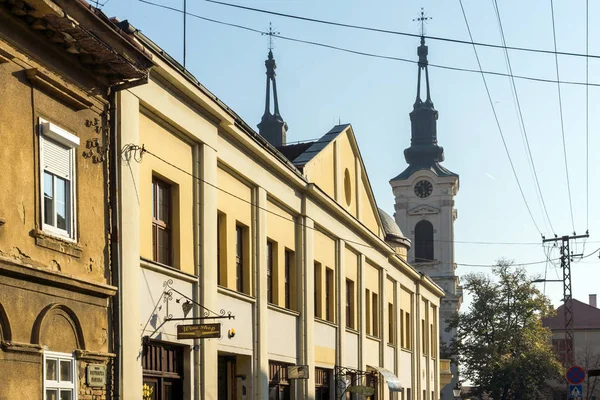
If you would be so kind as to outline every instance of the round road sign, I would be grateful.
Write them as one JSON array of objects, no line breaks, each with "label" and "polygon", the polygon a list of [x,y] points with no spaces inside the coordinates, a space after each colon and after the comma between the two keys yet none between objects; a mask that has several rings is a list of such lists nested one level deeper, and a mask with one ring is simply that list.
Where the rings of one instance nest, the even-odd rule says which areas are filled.
[{"label": "round road sign", "polygon": [[575,385],[581,384],[585,379],[586,375],[585,371],[582,367],[578,366],[572,366],[567,370],[566,374],[566,378],[569,383]]}]

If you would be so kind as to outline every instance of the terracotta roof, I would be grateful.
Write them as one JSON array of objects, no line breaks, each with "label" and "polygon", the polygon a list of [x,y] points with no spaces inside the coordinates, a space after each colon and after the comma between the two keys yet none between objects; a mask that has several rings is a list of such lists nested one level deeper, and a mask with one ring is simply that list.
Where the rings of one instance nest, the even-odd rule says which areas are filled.
[{"label": "terracotta roof", "polygon": [[[591,306],[575,299],[572,300],[574,330],[600,329],[600,309]],[[564,330],[564,304],[557,308],[555,316],[542,320],[543,325],[550,328],[552,330]]]}]

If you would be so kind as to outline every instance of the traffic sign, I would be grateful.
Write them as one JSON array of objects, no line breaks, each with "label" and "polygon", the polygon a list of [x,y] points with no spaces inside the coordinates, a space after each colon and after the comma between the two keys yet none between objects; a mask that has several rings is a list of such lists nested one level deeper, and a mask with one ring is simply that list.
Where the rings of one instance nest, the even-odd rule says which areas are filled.
[{"label": "traffic sign", "polygon": [[569,398],[580,399],[582,396],[583,391],[582,390],[582,385],[569,385]]},{"label": "traffic sign", "polygon": [[567,370],[566,374],[566,378],[569,383],[573,385],[578,385],[582,383],[585,379],[586,375],[585,371],[582,367],[578,366],[572,366]]}]

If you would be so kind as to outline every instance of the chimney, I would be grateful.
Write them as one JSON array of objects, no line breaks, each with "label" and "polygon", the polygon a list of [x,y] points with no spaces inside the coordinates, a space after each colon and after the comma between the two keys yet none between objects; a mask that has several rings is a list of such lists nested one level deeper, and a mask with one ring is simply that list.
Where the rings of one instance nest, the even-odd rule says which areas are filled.
[{"label": "chimney", "polygon": [[589,297],[589,305],[595,308],[597,308],[597,303],[596,294],[590,294]]}]

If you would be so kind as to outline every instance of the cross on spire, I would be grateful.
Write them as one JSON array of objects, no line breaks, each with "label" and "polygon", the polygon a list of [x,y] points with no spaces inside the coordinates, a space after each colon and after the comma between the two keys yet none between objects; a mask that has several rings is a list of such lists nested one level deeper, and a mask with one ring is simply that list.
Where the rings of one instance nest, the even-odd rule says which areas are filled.
[{"label": "cross on spire", "polygon": [[420,30],[421,36],[425,36],[425,26],[427,23],[427,21],[432,19],[432,17],[426,16],[423,6],[421,9],[420,15],[416,18],[412,20],[420,24]]},{"label": "cross on spire", "polygon": [[273,37],[278,35],[281,33],[273,30],[272,25],[273,24],[269,23],[269,28],[268,32],[264,32],[263,35],[267,35],[269,37],[268,39],[269,47],[269,51],[272,51],[273,47]]}]

